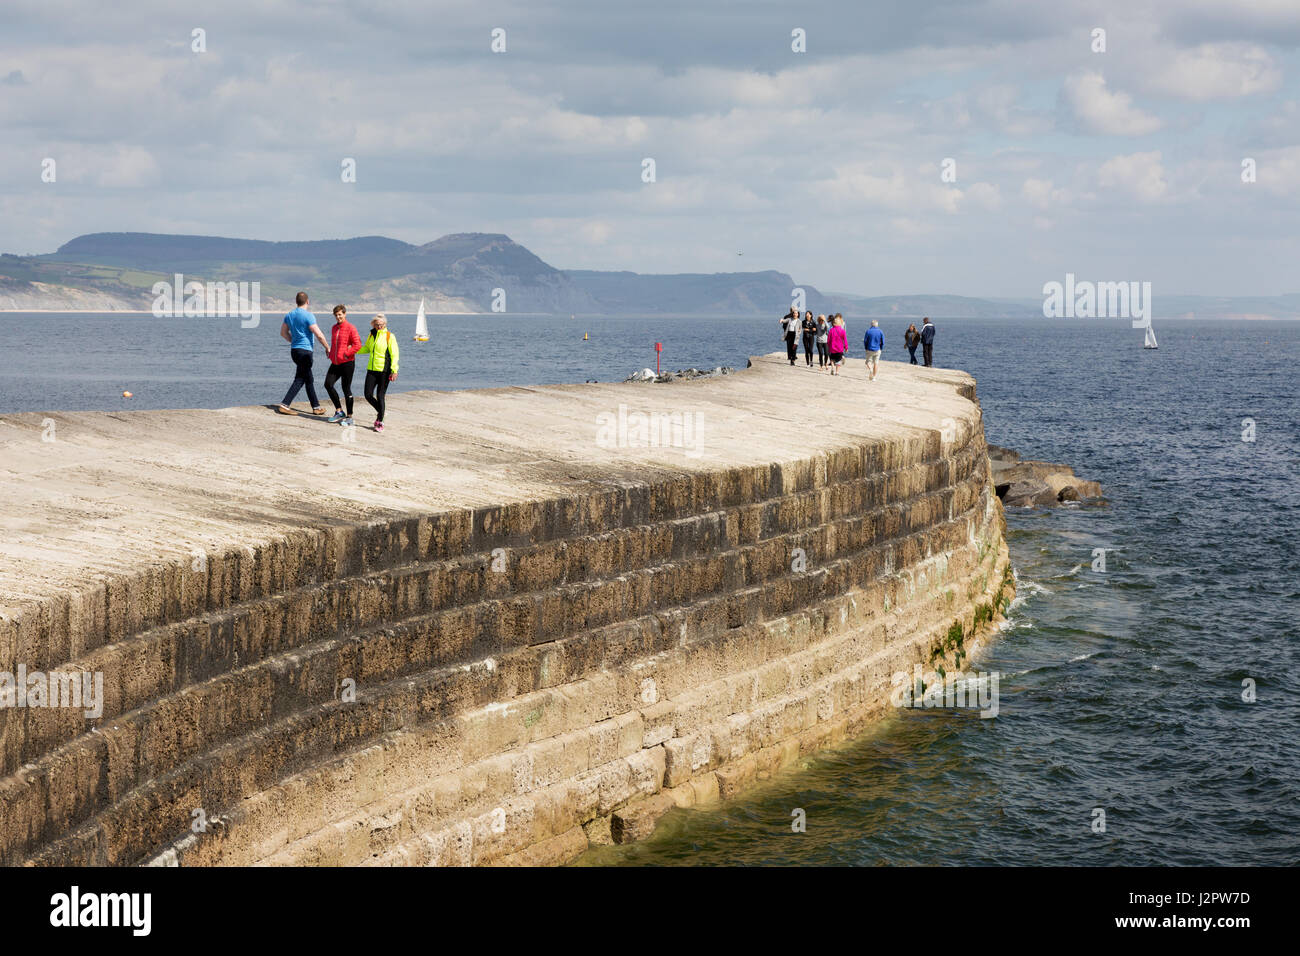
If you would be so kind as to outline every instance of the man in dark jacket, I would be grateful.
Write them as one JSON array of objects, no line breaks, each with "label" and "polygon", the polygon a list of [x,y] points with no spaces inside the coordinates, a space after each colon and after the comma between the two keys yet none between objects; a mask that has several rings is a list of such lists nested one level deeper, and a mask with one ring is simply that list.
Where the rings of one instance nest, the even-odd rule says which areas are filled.
[{"label": "man in dark jacket", "polygon": [[933,343],[936,329],[927,316],[923,321],[923,327],[920,333],[923,350],[924,367],[931,367],[933,364]]}]

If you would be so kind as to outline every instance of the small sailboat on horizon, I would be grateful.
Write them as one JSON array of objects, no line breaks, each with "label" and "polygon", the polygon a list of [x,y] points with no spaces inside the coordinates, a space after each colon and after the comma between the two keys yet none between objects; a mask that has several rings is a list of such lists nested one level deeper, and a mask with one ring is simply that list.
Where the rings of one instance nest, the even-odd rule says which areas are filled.
[{"label": "small sailboat on horizon", "polygon": [[417,315],[415,333],[413,337],[414,341],[421,342],[428,341],[429,337],[428,333],[424,301],[422,297]]},{"label": "small sailboat on horizon", "polygon": [[1158,346],[1153,327],[1148,319],[1145,329],[1144,349],[1157,349]]}]

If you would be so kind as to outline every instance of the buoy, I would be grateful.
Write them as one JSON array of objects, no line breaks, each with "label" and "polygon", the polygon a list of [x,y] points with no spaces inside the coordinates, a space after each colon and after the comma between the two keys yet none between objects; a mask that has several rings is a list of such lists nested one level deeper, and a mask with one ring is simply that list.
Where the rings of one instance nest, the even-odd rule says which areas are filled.
[{"label": "buoy", "polygon": [[124,391],[121,395],[125,398],[129,398],[133,397],[133,394],[129,391]]}]

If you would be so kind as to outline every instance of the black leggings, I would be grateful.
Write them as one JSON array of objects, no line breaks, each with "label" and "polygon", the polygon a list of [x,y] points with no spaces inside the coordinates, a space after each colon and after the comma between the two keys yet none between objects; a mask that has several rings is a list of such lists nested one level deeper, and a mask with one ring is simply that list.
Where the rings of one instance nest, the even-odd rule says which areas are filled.
[{"label": "black leggings", "polygon": [[305,385],[308,400],[314,411],[319,405],[313,379],[312,367],[313,363],[313,349],[299,349],[293,348],[290,353],[294,362],[296,371],[295,377],[284,397],[281,404],[287,407],[291,405],[298,392]]},{"label": "black leggings", "polygon": [[383,423],[385,408],[385,396],[389,381],[388,374],[381,371],[367,370],[364,388],[364,396],[367,401],[376,411],[377,421]]},{"label": "black leggings", "polygon": [[817,344],[819,366],[824,366],[829,363],[828,350],[828,344],[820,341]]},{"label": "black leggings", "polygon": [[344,363],[330,365],[324,382],[324,386],[331,399],[336,410],[340,410],[341,406],[339,396],[334,386],[337,381],[341,383],[343,394],[346,399],[346,414],[350,418],[353,412],[352,380],[355,366],[352,360]]},{"label": "black leggings", "polygon": [[812,366],[812,356],[814,336],[809,334],[803,334],[803,346],[807,366]]},{"label": "black leggings", "polygon": [[791,364],[795,363],[797,356],[797,337],[792,334],[787,334],[786,339],[787,351],[788,359]]}]

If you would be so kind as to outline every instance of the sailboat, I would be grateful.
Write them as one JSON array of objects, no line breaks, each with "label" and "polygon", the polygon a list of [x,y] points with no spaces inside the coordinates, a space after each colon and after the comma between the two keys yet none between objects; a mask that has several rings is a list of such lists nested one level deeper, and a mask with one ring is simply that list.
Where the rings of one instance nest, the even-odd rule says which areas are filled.
[{"label": "sailboat", "polygon": [[1152,326],[1148,320],[1145,330],[1145,334],[1144,349],[1157,349],[1158,345]]},{"label": "sailboat", "polygon": [[425,311],[424,300],[422,297],[417,315],[415,333],[413,339],[418,342],[424,342],[429,340]]}]

